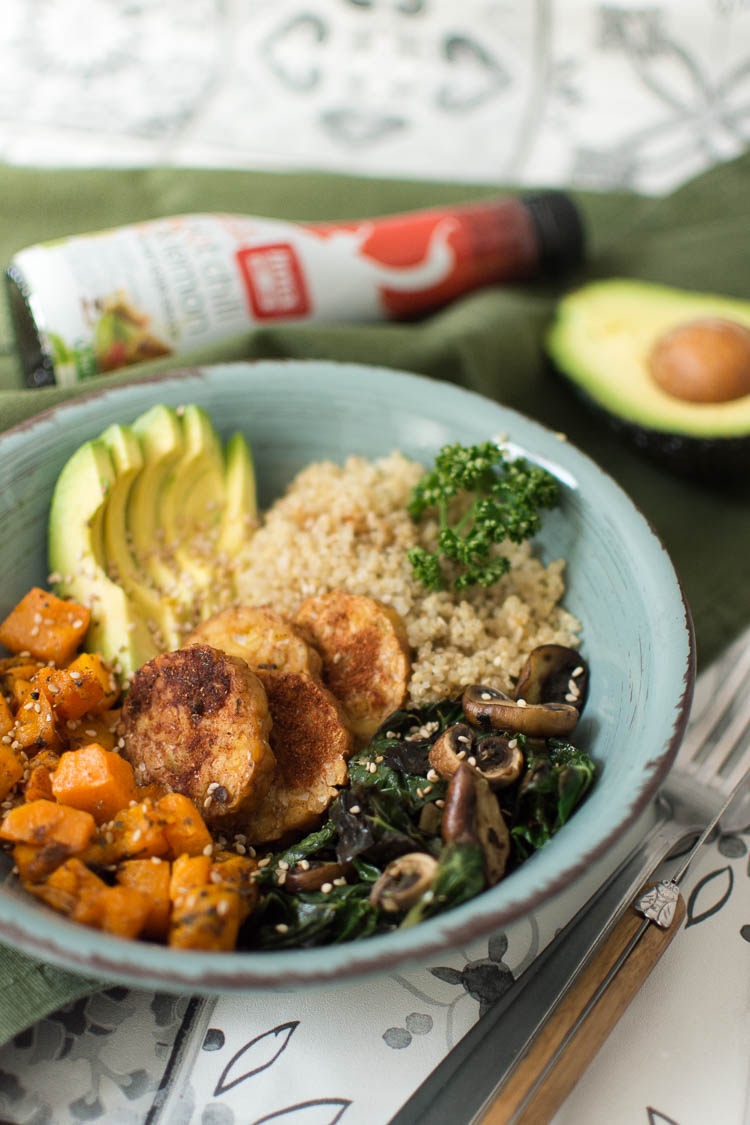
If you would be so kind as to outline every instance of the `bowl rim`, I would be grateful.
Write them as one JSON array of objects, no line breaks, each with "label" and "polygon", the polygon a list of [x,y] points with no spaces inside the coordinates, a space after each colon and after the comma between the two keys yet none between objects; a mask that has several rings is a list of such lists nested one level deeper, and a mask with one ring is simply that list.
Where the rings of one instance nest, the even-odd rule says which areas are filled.
[{"label": "bowl rim", "polygon": [[[696,665],[694,625],[682,584],[661,539],[648,518],[609,473],[578,448],[566,440],[560,441],[560,462],[572,462],[574,469],[601,480],[613,498],[637,517],[656,557],[661,557],[671,580],[675,617],[679,608],[684,654],[681,692],[676,700],[671,732],[658,753],[646,763],[647,773],[622,816],[589,848],[541,887],[473,917],[476,899],[410,929],[345,943],[305,949],[221,952],[177,951],[166,946],[114,937],[75,923],[30,900],[26,902],[0,892],[0,939],[19,950],[70,970],[108,981],[120,981],[142,987],[211,994],[229,991],[283,990],[329,984],[380,973],[472,941],[539,908],[581,877],[645,811],[671,766],[686,728],[692,701]],[[153,386],[179,390],[204,383],[219,383],[241,370],[243,378],[261,375],[269,367],[295,376],[316,367],[342,378],[377,378],[425,391],[438,385],[443,393],[474,406],[495,411],[546,441],[563,437],[535,419],[460,385],[428,376],[374,365],[324,359],[271,359],[175,368],[124,383],[95,388],[52,405],[0,433],[0,453],[50,421],[64,427],[69,414],[74,420],[92,401],[137,399],[140,390]],[[40,910],[50,923],[39,928]],[[337,960],[330,951],[346,951]]]}]

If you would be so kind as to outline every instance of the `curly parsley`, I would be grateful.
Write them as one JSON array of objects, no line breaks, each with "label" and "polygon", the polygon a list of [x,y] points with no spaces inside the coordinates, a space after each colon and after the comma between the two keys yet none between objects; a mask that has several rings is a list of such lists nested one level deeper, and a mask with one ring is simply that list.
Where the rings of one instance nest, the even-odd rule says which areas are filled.
[{"label": "curly parsley", "polygon": [[[408,507],[411,518],[418,522],[426,511],[437,508],[440,527],[437,552],[430,552],[421,547],[410,548],[408,555],[415,576],[427,589],[436,590],[445,586],[442,559],[452,560],[460,569],[453,581],[454,589],[461,590],[473,585],[490,586],[507,573],[510,563],[505,556],[490,552],[493,545],[507,540],[518,543],[536,534],[541,524],[541,509],[555,507],[559,501],[559,484],[550,473],[524,459],[507,460],[503,451],[491,441],[472,446],[447,445],[440,450],[433,469],[425,473],[413,488]],[[473,501],[463,516],[451,526],[449,520],[449,502],[460,493],[474,493]]]}]

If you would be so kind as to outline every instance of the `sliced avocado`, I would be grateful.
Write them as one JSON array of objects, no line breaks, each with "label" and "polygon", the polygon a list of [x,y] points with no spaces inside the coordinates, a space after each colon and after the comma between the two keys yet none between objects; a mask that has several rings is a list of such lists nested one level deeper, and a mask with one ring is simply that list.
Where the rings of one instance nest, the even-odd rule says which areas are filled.
[{"label": "sliced avocado", "polygon": [[132,429],[140,443],[143,459],[142,470],[133,482],[129,496],[126,520],[131,535],[134,556],[140,568],[148,577],[152,585],[169,603],[172,614],[179,619],[178,599],[170,593],[177,585],[178,577],[173,565],[168,561],[164,545],[165,535],[161,520],[161,496],[166,481],[172,477],[175,465],[183,454],[184,444],[182,427],[176,411],[169,407],[159,404],[138,417],[132,424]]},{"label": "sliced avocado", "polygon": [[208,414],[200,407],[189,405],[184,408],[181,418],[183,445],[181,454],[164,480],[158,500],[159,521],[164,535],[164,546],[173,568],[176,584],[171,592],[188,612],[204,617],[214,612],[216,592],[216,546],[224,501],[224,461],[221,443]]},{"label": "sliced avocado", "polygon": [[218,553],[232,558],[245,543],[257,522],[257,493],[253,459],[248,443],[242,434],[236,432],[228,441],[225,452],[225,473],[224,486],[225,496],[217,544]]},{"label": "sliced avocado", "polygon": [[746,465],[750,442],[750,393],[722,401],[691,401],[663,389],[654,376],[651,349],[669,333],[686,325],[716,318],[750,330],[750,301],[626,279],[595,281],[565,296],[558,304],[555,318],[546,338],[546,349],[556,368],[590,404],[603,410],[613,424],[636,440],[640,447],[687,469],[721,476],[732,469],[739,458]]},{"label": "sliced avocado", "polygon": [[61,576],[54,586],[59,595],[70,597],[90,607],[92,616],[86,640],[87,646],[121,668],[126,677],[157,653],[157,649],[143,618],[121,586],[110,578],[106,571],[103,522],[110,495],[116,480],[116,472],[107,446],[98,439],[82,445],[66,463],[56,483],[50,509],[48,540],[49,568]]},{"label": "sliced avocado", "polygon": [[109,492],[103,519],[103,543],[107,570],[111,578],[123,587],[131,601],[145,621],[157,648],[161,651],[178,647],[181,640],[178,621],[170,604],[151,583],[148,574],[138,563],[131,547],[134,542],[133,526],[137,526],[141,515],[138,503],[130,505],[129,500],[136,481],[144,468],[144,460],[139,440],[132,428],[114,423],[102,433],[99,440],[108,448],[116,477]]}]

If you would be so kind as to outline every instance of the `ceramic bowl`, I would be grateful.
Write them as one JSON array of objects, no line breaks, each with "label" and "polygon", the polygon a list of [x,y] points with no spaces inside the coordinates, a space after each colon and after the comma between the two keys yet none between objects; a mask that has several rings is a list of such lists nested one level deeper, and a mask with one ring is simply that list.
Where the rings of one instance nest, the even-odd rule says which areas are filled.
[{"label": "ceramic bowl", "polygon": [[501,436],[560,478],[563,499],[560,508],[547,515],[537,546],[543,559],[567,558],[567,607],[583,621],[584,652],[592,669],[590,696],[576,738],[594,757],[600,773],[587,801],[552,841],[497,886],[462,906],[410,929],[348,943],[309,950],[221,953],[174,951],[149,943],[125,941],[73,923],[30,898],[8,872],[0,891],[0,941],[44,959],[96,977],[166,990],[203,992],[305,987],[392,969],[460,946],[544,905],[603,858],[644,810],[671,765],[684,729],[693,688],[694,666],[691,620],[671,562],[651,527],[615,482],[561,437],[513,411],[450,384],[389,370],[318,361],[244,363],[173,373],[144,382],[96,391],[50,410],[0,436],[0,575],[0,613],[3,617],[32,584],[46,584],[46,520],[55,478],[74,449],[115,421],[127,423],[154,404],[198,403],[208,410],[223,437],[241,427],[254,453],[262,507],[272,501],[300,468],[314,460],[386,454],[396,448],[428,465],[447,442],[471,443]]}]

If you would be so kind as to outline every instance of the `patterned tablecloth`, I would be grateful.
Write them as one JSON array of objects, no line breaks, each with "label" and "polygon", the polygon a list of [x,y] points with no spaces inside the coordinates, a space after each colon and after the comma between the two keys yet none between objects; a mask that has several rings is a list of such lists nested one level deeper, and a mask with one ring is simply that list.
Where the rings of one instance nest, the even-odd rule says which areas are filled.
[{"label": "patterned tablecloth", "polygon": [[[281,0],[5,0],[0,25],[0,160],[35,165],[187,165],[277,169],[310,167],[390,176],[634,188],[656,194],[745,149],[750,133],[750,6],[747,0],[657,0],[647,4],[544,0]],[[255,1125],[270,1120],[297,1125],[383,1125],[491,1002],[499,997],[578,906],[602,872],[592,872],[589,885],[576,887],[541,913],[424,968],[323,992],[209,999],[109,989],[55,1013],[0,1050],[0,1117],[9,1124]],[[739,1125],[746,1117],[750,910],[747,889],[750,827],[742,826],[705,847],[686,884],[688,922],[559,1115],[556,1125],[703,1125],[708,1121]]]}]

